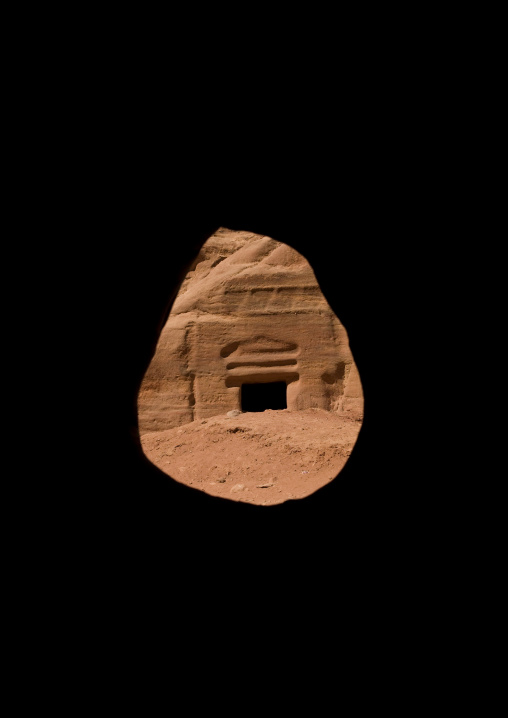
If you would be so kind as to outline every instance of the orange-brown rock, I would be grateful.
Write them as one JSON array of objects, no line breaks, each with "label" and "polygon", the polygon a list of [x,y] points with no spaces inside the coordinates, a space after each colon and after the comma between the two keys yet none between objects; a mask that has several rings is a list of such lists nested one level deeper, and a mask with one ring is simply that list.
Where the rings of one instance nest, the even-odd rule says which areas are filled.
[{"label": "orange-brown rock", "polygon": [[363,394],[359,375],[349,347],[346,331],[324,298],[311,267],[305,258],[295,250],[268,237],[221,228],[203,246],[193,268],[184,279],[142,384],[138,399],[140,433],[160,431],[232,411],[259,411],[265,409],[300,410],[314,408],[336,412],[360,420],[363,410]]}]

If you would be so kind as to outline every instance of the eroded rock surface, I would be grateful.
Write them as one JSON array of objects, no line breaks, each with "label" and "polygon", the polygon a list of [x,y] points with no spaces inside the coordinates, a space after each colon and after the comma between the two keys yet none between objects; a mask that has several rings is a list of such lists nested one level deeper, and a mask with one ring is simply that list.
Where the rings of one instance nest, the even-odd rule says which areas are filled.
[{"label": "eroded rock surface", "polygon": [[293,249],[268,237],[221,228],[203,246],[194,266],[183,282],[159,341],[156,352],[142,383],[138,401],[140,433],[160,431],[234,411],[261,411],[265,409],[305,410],[315,408],[334,412],[356,420],[361,419],[363,411],[363,394],[359,375],[350,350],[346,330],[329,306],[306,259]]}]

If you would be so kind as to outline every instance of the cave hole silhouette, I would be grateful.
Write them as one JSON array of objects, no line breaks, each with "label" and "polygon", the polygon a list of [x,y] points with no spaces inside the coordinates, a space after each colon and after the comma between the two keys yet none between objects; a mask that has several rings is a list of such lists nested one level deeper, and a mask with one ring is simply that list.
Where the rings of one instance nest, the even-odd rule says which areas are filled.
[{"label": "cave hole silhouette", "polygon": [[283,381],[274,381],[276,382],[256,383],[244,383],[241,387],[241,409],[245,412],[262,412],[269,409],[274,410],[278,410],[287,409],[287,384]]}]

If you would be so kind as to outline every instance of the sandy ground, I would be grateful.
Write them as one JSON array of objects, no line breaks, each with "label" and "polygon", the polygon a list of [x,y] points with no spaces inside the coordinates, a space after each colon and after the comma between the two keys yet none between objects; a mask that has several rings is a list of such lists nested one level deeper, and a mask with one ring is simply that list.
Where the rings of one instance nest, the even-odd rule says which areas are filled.
[{"label": "sandy ground", "polygon": [[233,412],[164,431],[146,433],[141,436],[142,449],[150,461],[177,481],[215,496],[260,505],[275,505],[290,499],[304,498],[334,479],[346,463],[361,428],[361,421],[319,409],[292,411],[285,409],[260,412]]}]

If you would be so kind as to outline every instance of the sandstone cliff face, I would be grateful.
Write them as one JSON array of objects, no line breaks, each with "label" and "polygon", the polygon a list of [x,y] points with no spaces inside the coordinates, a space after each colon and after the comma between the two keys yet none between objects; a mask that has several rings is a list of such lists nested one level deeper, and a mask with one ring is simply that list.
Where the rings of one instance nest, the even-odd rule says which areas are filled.
[{"label": "sandstone cliff face", "polygon": [[235,410],[252,411],[279,409],[297,410],[319,408],[360,419],[363,412],[363,396],[360,378],[350,350],[346,331],[325,300],[310,266],[303,256],[291,248],[268,237],[221,228],[204,244],[193,268],[183,282],[142,384],[138,400],[140,432],[160,431]]}]

